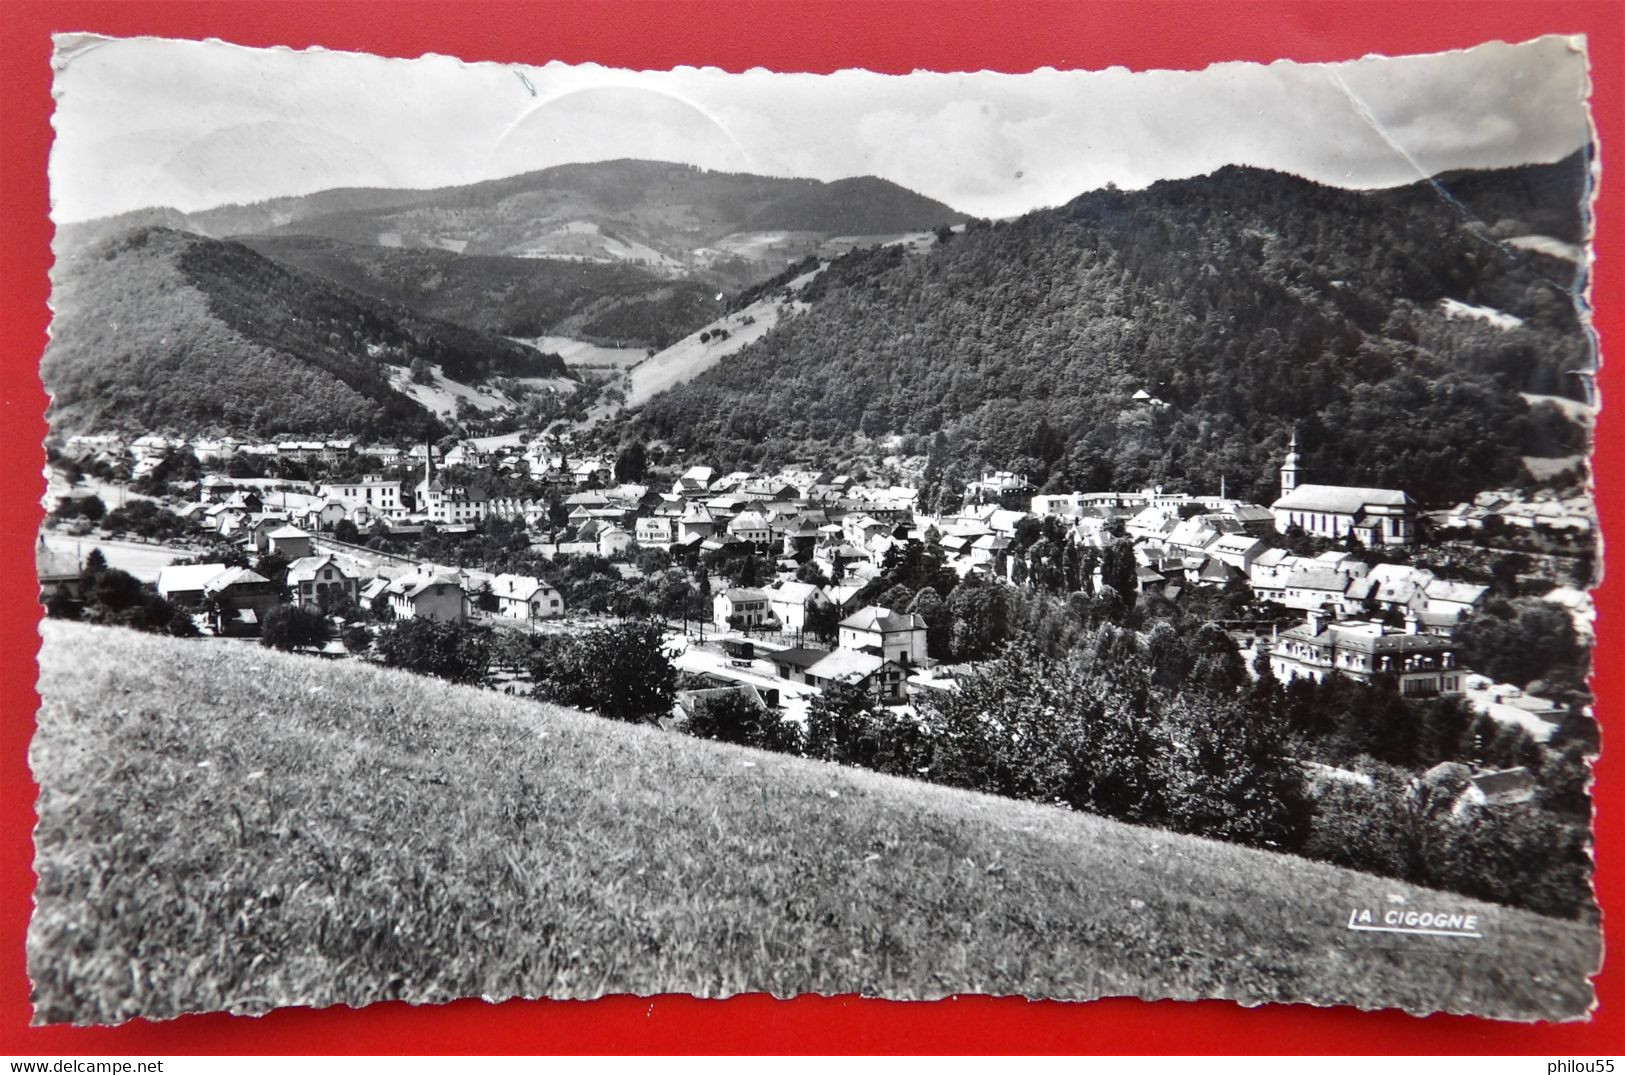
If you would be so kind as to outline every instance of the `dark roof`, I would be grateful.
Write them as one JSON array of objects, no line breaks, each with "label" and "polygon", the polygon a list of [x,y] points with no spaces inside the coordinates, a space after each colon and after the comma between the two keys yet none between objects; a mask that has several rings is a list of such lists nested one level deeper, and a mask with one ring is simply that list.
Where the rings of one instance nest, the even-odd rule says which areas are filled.
[{"label": "dark roof", "polygon": [[825,649],[806,647],[799,647],[777,651],[766,658],[777,664],[784,664],[799,670],[805,670],[824,658],[830,651]]}]

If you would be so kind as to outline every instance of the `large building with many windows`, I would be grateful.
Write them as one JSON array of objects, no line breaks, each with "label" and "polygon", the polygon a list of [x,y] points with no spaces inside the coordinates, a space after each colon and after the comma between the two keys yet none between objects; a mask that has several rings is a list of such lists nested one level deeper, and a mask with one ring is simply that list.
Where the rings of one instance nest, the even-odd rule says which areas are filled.
[{"label": "large building with many windows", "polygon": [[1421,633],[1412,618],[1405,629],[1395,629],[1378,622],[1359,620],[1331,621],[1324,613],[1311,611],[1302,625],[1281,632],[1269,654],[1272,671],[1283,683],[1303,676],[1319,682],[1334,672],[1367,683],[1381,676],[1393,676],[1402,695],[1417,697],[1461,692],[1467,672],[1455,665],[1453,643],[1447,638]]}]

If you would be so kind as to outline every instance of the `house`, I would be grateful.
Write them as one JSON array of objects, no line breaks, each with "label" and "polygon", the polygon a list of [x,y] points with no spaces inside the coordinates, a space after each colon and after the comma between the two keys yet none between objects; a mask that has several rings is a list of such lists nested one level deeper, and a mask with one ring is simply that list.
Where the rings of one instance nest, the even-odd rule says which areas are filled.
[{"label": "house", "polygon": [[1500,724],[1520,726],[1535,742],[1546,743],[1555,734],[1567,713],[1567,708],[1559,703],[1534,695],[1514,685],[1495,683],[1485,676],[1468,675],[1464,686],[1463,701],[1476,712],[1486,715]]},{"label": "house", "polygon": [[418,484],[416,491],[418,511],[434,523],[457,525],[475,524],[484,519],[487,513],[489,498],[484,491],[473,486],[446,482],[441,476],[435,476]]},{"label": "house", "polygon": [[40,584],[40,600],[47,601],[60,592],[75,600],[81,596],[81,566],[76,556],[50,549],[46,544],[43,533],[36,547],[36,576]]},{"label": "house", "polygon": [[402,518],[408,513],[402,495],[402,483],[398,480],[364,479],[358,481],[322,483],[317,490],[328,500],[337,502],[352,510],[365,507],[390,519]]},{"label": "house", "polygon": [[647,546],[668,546],[677,539],[678,521],[676,517],[668,515],[639,516],[635,525],[635,534],[638,544]]},{"label": "house", "polygon": [[842,521],[842,531],[847,541],[860,548],[869,548],[876,539],[883,536],[891,536],[895,528],[869,514],[850,514]]},{"label": "house", "polygon": [[862,563],[870,558],[863,550],[847,544],[832,544],[818,547],[814,552],[813,561],[825,575],[838,580],[844,578],[853,565]]},{"label": "house", "polygon": [[1425,584],[1422,595],[1424,616],[1448,619],[1452,625],[1481,607],[1490,592],[1487,585],[1433,578]]},{"label": "house", "polygon": [[759,511],[743,511],[727,525],[727,532],[735,541],[754,545],[758,548],[765,547],[772,539],[771,528],[767,520]]},{"label": "house", "polygon": [[906,701],[906,671],[898,661],[870,653],[841,648],[831,652],[804,671],[804,682],[821,689],[836,683],[859,686],[871,694],[882,704],[892,704]]},{"label": "house", "polygon": [[810,557],[815,548],[820,535],[819,524],[815,518],[808,514],[801,514],[786,519],[775,528],[782,541],[782,555],[804,560]]},{"label": "house", "polygon": [[311,556],[313,552],[310,533],[291,525],[285,525],[269,532],[266,536],[267,551],[290,560]]},{"label": "house", "polygon": [[1033,490],[1025,476],[1001,470],[990,475],[984,473],[981,479],[967,484],[965,494],[965,503],[1010,505],[1029,500]]},{"label": "house", "polygon": [[1211,557],[1240,570],[1245,574],[1250,572],[1254,563],[1268,548],[1264,542],[1246,533],[1225,534],[1206,548],[1205,552]]},{"label": "house", "polygon": [[245,567],[230,567],[219,573],[204,584],[204,603],[210,606],[213,629],[220,635],[258,635],[265,614],[282,604],[282,593],[270,580]]},{"label": "house", "polygon": [[1298,483],[1299,459],[1295,434],[1281,470],[1281,497],[1271,505],[1278,531],[1284,533],[1295,527],[1313,536],[1337,541],[1350,536],[1369,547],[1381,545],[1408,545],[1415,540],[1416,507],[1407,494],[1399,490]]},{"label": "house", "polygon": [[685,498],[702,496],[707,493],[715,477],[715,473],[712,467],[698,465],[688,468],[674,483],[672,491],[675,495]]},{"label": "house", "polygon": [[805,631],[808,613],[817,609],[830,607],[831,602],[820,587],[806,583],[791,581],[781,583],[766,591],[772,615],[777,619],[783,631],[799,633]]},{"label": "house", "polygon": [[1137,592],[1155,594],[1163,593],[1168,580],[1166,576],[1154,568],[1147,566],[1141,566],[1136,573]]},{"label": "house", "polygon": [[1420,696],[1461,693],[1466,673],[1455,666],[1453,644],[1447,639],[1417,632],[1414,619],[1403,632],[1372,621],[1331,621],[1324,613],[1310,611],[1304,624],[1281,632],[1269,654],[1272,671],[1283,682],[1302,676],[1319,682],[1333,671],[1367,683],[1381,675],[1394,677],[1403,696]]},{"label": "house", "polygon": [[1235,520],[1242,533],[1261,538],[1275,532],[1275,516],[1269,509],[1253,504],[1236,504],[1223,511],[1227,516]]},{"label": "house", "polygon": [[466,595],[461,581],[450,572],[438,573],[431,570],[421,570],[401,576],[390,583],[386,590],[389,598],[389,606],[397,619],[421,618],[442,622],[461,623],[466,617]]},{"label": "house", "polygon": [[713,620],[719,629],[740,629],[763,628],[776,625],[767,593],[761,589],[733,587],[713,597]]},{"label": "house", "polygon": [[971,543],[969,551],[970,562],[973,567],[993,568],[1007,552],[1012,543],[1008,538],[996,533],[981,535]]},{"label": "house", "polygon": [[1221,538],[1220,532],[1205,519],[1199,516],[1180,521],[1162,540],[1169,550],[1181,554],[1192,554],[1202,552]]},{"label": "house", "polygon": [[612,472],[610,467],[601,459],[583,459],[569,468],[575,487],[581,489],[599,485],[608,480]]},{"label": "house", "polygon": [[1240,569],[1214,556],[1209,556],[1201,560],[1194,572],[1187,569],[1186,577],[1188,582],[1196,585],[1213,588],[1222,588],[1234,582],[1245,581]]},{"label": "house", "polygon": [[624,555],[635,542],[633,535],[620,526],[611,524],[602,527],[597,534],[597,550],[599,555],[609,558]]},{"label": "house", "polygon": [[717,527],[715,516],[709,508],[700,503],[689,503],[678,521],[679,534],[678,540],[686,543],[692,541],[710,538],[716,533]]},{"label": "house", "polygon": [[1526,767],[1521,766],[1502,770],[1481,772],[1470,775],[1452,810],[1454,816],[1461,817],[1479,810],[1522,804],[1534,799],[1537,787],[1534,777]]},{"label": "house", "polygon": [[365,582],[361,587],[359,591],[358,603],[368,608],[373,608],[378,599],[386,597],[390,580],[382,577],[376,577]]},{"label": "house", "polygon": [[360,579],[346,571],[331,554],[304,556],[289,564],[286,583],[293,602],[297,606],[325,610],[337,604],[357,604],[360,598]]},{"label": "house", "polygon": [[775,652],[767,658],[772,663],[779,678],[795,682],[806,682],[806,671],[830,654],[830,650],[811,647],[796,647]]},{"label": "house", "polygon": [[326,499],[305,511],[300,521],[305,526],[314,531],[329,532],[335,529],[339,523],[349,516],[351,510],[342,503],[332,499]]},{"label": "house", "polygon": [[1125,526],[1127,534],[1137,541],[1165,541],[1178,525],[1179,521],[1177,510],[1149,504],[1127,520]]},{"label": "house", "polygon": [[500,574],[491,579],[489,591],[496,601],[496,613],[507,618],[523,621],[534,621],[560,617],[564,612],[564,603],[561,593],[554,586],[537,578],[508,574]]},{"label": "house", "polygon": [[226,571],[226,565],[222,563],[187,565],[168,565],[161,569],[156,586],[158,593],[164,598],[174,604],[189,608],[201,607],[205,598],[207,584]]},{"label": "house", "polygon": [[1346,604],[1345,596],[1350,586],[1350,577],[1330,567],[1303,566],[1292,569],[1285,574],[1279,591],[1270,593],[1266,599],[1295,610],[1304,611],[1315,609],[1343,609]]},{"label": "house", "polygon": [[769,703],[754,685],[741,683],[722,687],[702,688],[677,691],[674,697],[674,715],[685,720],[690,720],[710,703],[732,696],[742,697],[759,709],[765,710],[769,708]]},{"label": "house", "polygon": [[895,613],[881,606],[867,606],[840,622],[838,629],[838,644],[841,649],[853,651],[870,650],[905,667],[927,663],[927,625],[923,617],[916,613]]},{"label": "house", "polygon": [[270,550],[269,535],[274,531],[290,525],[290,521],[286,515],[266,514],[253,519],[247,526],[248,539],[252,548],[262,554]]}]

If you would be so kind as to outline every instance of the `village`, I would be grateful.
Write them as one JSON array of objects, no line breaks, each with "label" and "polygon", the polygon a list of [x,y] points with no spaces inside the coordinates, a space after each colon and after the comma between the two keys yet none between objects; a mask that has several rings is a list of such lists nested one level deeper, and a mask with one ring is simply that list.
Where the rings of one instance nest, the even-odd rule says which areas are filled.
[{"label": "village", "polygon": [[[1061,537],[1074,572],[1082,555],[1130,542],[1136,597],[1171,602],[1222,592],[1249,613],[1225,624],[1252,669],[1262,653],[1278,680],[1393,677],[1405,698],[1460,696],[1479,712],[1545,743],[1564,715],[1565,705],[1476,673],[1457,661],[1453,636],[1484,604],[1492,587],[1420,566],[1425,537],[1510,527],[1586,536],[1593,525],[1586,503],[1491,492],[1442,512],[1423,513],[1404,491],[1322,485],[1304,481],[1295,439],[1279,469],[1280,496],[1270,505],[1163,490],[1037,494],[1015,473],[989,473],[969,485],[958,511],[924,512],[915,486],[864,481],[812,468],[721,475],[703,464],[618,482],[615,459],[571,455],[556,439],[468,438],[448,446],[372,447],[345,440],[249,444],[148,435],[127,444],[112,436],[73,438],[63,456],[134,483],[184,452],[201,464],[201,477],[163,486],[177,532],[166,537],[159,563],[114,541],[103,554],[114,567],[133,554],[144,581],[213,636],[255,636],[271,611],[286,604],[331,616],[338,627],[326,649],[341,655],[344,622],[418,619],[535,632],[568,631],[621,618],[604,609],[575,609],[546,571],[526,576],[388,550],[393,537],[466,535],[502,519],[551,565],[599,557],[628,579],[643,575],[636,561],[649,551],[705,580],[659,610],[674,663],[686,677],[673,716],[680,721],[698,701],[731,691],[790,720],[805,721],[809,701],[832,683],[851,685],[904,714],[923,695],[951,690],[970,663],[931,657],[925,616],[879,602],[873,585],[889,560],[913,546],[933,545],[956,576],[1023,586],[1031,569],[1023,551],[1037,529]],[[43,601],[76,596],[85,553],[95,546],[83,490],[68,489],[58,500],[38,552]],[[227,464],[238,458],[332,467],[353,476],[330,480],[228,476]],[[1544,597],[1568,611],[1582,636],[1590,632],[1590,607],[1583,589],[1554,585]],[[470,474],[527,481],[535,497],[491,495]],[[1109,585],[1105,561],[1092,554],[1091,592]],[[197,553],[222,547],[243,552],[215,563]],[[704,562],[731,571],[711,583]]]}]

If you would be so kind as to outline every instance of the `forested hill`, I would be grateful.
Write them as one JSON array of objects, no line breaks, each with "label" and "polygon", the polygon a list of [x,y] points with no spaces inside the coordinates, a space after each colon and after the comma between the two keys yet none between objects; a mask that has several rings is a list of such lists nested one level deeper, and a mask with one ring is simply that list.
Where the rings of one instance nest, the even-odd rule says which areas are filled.
[{"label": "forested hill", "polygon": [[263,435],[342,432],[366,436],[420,433],[431,419],[417,404],[391,387],[390,375],[420,358],[458,382],[478,382],[493,376],[545,377],[566,375],[561,360],[522,345],[412,313],[402,307],[365,296],[323,279],[283,268],[238,243],[217,241],[161,228],[141,228],[67,256],[56,265],[52,340],[42,360],[42,378],[53,399],[51,419],[56,430],[213,431]]},{"label": "forested hill", "polygon": [[698,280],[666,278],[634,264],[459,254],[439,249],[407,249],[355,244],[305,235],[249,236],[239,241],[283,266],[329,278],[362,293],[403,305],[419,313],[497,335],[526,338],[560,334],[613,345],[663,348],[704,325],[717,315],[716,287]]},{"label": "forested hill", "polygon": [[[993,224],[979,222],[920,256],[895,248],[863,250],[836,261],[797,296],[813,306],[700,377],[649,401],[641,411],[642,430],[724,466],[854,452],[867,436],[903,435],[903,451],[933,452],[933,474],[963,477],[986,465],[1017,470],[1052,488],[1101,489],[1157,482],[1207,492],[1219,485],[1269,502],[1290,428],[1297,426],[1308,480],[1403,487],[1424,500],[1446,499],[1522,476],[1521,455],[1563,455],[1582,450],[1584,435],[1548,403],[1530,407],[1518,393],[1581,394],[1572,370],[1593,368],[1589,345],[1573,305],[1578,266],[1562,255],[1584,236],[1585,163],[1578,155],[1557,164],[1459,175],[1380,192],[1349,191],[1241,166],[1136,192],[1092,191],[1063,207]],[[1140,390],[1167,404],[1133,399]]]}]

